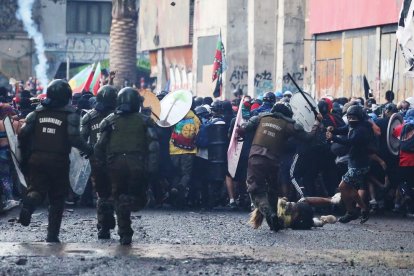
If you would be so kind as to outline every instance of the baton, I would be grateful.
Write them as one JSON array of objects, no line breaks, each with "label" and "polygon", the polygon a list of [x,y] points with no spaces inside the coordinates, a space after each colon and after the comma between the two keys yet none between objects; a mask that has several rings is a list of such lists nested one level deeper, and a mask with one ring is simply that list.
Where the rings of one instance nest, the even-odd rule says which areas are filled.
[{"label": "baton", "polygon": [[313,105],[305,95],[303,91],[298,85],[290,74],[291,73],[287,73],[288,76],[299,91],[303,97],[309,105],[315,116],[315,118],[317,117],[318,113],[316,109]]}]

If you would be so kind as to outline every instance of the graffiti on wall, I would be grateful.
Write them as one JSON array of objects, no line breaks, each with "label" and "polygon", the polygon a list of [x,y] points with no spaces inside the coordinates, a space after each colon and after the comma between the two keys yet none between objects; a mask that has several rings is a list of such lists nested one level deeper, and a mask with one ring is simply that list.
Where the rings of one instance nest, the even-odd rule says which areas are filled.
[{"label": "graffiti on wall", "polygon": [[261,95],[267,92],[272,91],[274,90],[274,86],[272,78],[272,73],[266,70],[265,70],[261,73],[256,74],[254,81],[254,85],[255,89],[257,95]]},{"label": "graffiti on wall", "polygon": [[[287,74],[285,74],[282,79],[282,92],[288,91],[295,92],[298,90],[290,78]],[[303,80],[303,73],[301,72],[293,72],[291,75],[295,82],[299,85],[301,85],[301,83]]]},{"label": "graffiti on wall", "polygon": [[64,61],[67,57],[72,61],[70,62],[88,63],[105,59],[107,59],[109,54],[109,38],[74,37],[72,38],[67,38],[65,42],[59,43],[47,43],[45,44],[47,51],[53,52],[57,52],[59,56]]},{"label": "graffiti on wall", "polygon": [[248,67],[244,65],[240,66],[235,66],[231,74],[230,79],[230,85],[232,90],[240,89],[245,93],[247,92],[247,88],[248,84],[247,85],[248,77]]}]

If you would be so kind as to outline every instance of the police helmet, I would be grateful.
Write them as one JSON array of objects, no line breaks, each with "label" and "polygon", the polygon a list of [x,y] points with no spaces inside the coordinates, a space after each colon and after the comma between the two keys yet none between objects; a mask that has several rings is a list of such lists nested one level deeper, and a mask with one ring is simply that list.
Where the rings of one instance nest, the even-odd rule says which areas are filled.
[{"label": "police helmet", "polygon": [[117,108],[116,108],[119,113],[128,113],[139,112],[143,101],[142,97],[140,96],[136,90],[131,87],[125,87],[119,91],[117,98]]},{"label": "police helmet", "polygon": [[263,102],[268,102],[272,104],[274,104],[276,101],[276,97],[274,93],[272,92],[266,92],[263,96]]},{"label": "police helmet", "polygon": [[293,117],[293,112],[289,103],[283,102],[278,102],[272,107],[271,112],[274,113],[280,113],[286,117],[291,118]]},{"label": "police helmet", "polygon": [[97,105],[95,107],[98,111],[115,109],[117,105],[117,90],[114,86],[108,85],[103,85],[98,91],[96,98]]},{"label": "police helmet", "polygon": [[46,98],[42,103],[42,105],[49,107],[62,107],[68,104],[70,99],[72,98],[72,92],[71,88],[68,83],[64,80],[60,79],[56,79],[49,83],[48,88],[47,86]]}]

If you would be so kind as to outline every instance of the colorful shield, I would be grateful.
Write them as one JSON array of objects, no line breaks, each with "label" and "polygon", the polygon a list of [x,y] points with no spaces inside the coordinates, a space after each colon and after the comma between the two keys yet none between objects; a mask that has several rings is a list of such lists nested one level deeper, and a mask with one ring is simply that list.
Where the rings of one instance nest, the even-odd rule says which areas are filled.
[{"label": "colorful shield", "polygon": [[402,124],[403,124],[403,120],[402,116],[398,113],[396,113],[391,116],[388,124],[387,133],[387,145],[390,152],[392,154],[396,156],[399,154],[400,141],[397,136],[396,138],[393,134],[395,129]]},{"label": "colorful shield", "polygon": [[187,90],[178,90],[167,94],[160,103],[161,105],[161,112],[159,118],[161,119],[156,123],[161,127],[170,127],[174,125],[184,118],[190,109],[192,104],[192,93]]}]

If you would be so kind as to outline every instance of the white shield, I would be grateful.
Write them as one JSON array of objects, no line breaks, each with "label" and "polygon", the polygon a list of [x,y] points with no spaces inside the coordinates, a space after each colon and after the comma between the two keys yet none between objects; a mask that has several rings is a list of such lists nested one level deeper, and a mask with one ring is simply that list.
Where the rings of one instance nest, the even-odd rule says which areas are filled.
[{"label": "white shield", "polygon": [[[292,109],[293,113],[293,119],[298,123],[302,125],[305,131],[309,132],[311,131],[316,119],[311,107],[305,99],[301,93],[297,92],[292,97],[290,101],[290,105]],[[308,93],[304,92],[304,94],[309,101],[313,106],[318,111],[317,105],[314,99]]]},{"label": "white shield", "polygon": [[174,125],[184,118],[190,109],[192,104],[192,93],[187,90],[177,90],[166,95],[161,102],[161,112],[159,118],[160,120],[156,123],[161,127],[170,127]]}]

